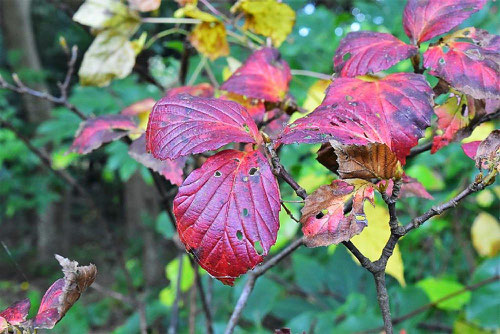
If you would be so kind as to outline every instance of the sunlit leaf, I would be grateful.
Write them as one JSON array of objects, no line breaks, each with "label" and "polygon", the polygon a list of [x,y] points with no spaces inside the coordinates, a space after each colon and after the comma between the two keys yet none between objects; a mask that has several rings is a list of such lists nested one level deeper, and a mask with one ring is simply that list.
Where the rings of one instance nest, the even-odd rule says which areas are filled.
[{"label": "sunlit leaf", "polygon": [[476,251],[482,256],[493,257],[500,251],[500,225],[497,219],[493,216],[485,212],[481,212],[475,219],[471,228],[471,235],[472,243]]},{"label": "sunlit leaf", "polygon": [[279,226],[280,196],[278,186],[267,160],[259,151],[243,152],[232,150],[225,150],[207,159],[202,167],[192,172],[183,183],[174,201],[174,209],[180,239],[202,267],[213,276],[226,284],[232,285],[235,278],[248,271],[261,262],[271,246],[275,243]]},{"label": "sunlit leaf", "polygon": [[352,77],[365,74],[374,73],[387,69],[400,61],[411,57],[417,54],[418,50],[416,46],[406,44],[392,35],[387,33],[363,31],[359,32],[350,32],[341,41],[333,59],[335,71],[345,77]]},{"label": "sunlit leaf", "polygon": [[[308,90],[307,95],[305,100],[302,106],[305,109],[309,112],[311,112],[319,106],[323,100],[325,96],[325,92],[328,87],[332,82],[329,80],[317,80]],[[292,120],[296,120],[293,118],[292,116]]]},{"label": "sunlit leaf", "polygon": [[[442,298],[458,291],[462,290],[464,286],[458,282],[453,280],[430,277],[417,283],[417,285],[425,291],[431,302],[435,302]],[[456,296],[441,302],[437,304],[437,307],[444,310],[460,310],[470,299],[471,295],[471,291],[464,291],[464,292]]]},{"label": "sunlit leaf", "polygon": [[279,47],[291,32],[295,22],[295,13],[292,8],[286,4],[275,0],[240,0],[231,8],[231,12],[243,12],[245,15],[245,20],[244,29],[248,29],[254,32],[271,38],[274,46]]}]

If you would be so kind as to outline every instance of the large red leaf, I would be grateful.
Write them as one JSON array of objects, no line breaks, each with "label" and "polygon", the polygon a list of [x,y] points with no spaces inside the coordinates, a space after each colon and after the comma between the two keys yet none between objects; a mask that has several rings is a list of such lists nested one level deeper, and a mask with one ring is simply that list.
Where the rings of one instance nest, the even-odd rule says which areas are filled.
[{"label": "large red leaf", "polygon": [[261,137],[255,123],[244,107],[235,102],[220,99],[195,97],[184,94],[173,97],[164,97],[154,107],[149,119],[146,135],[147,148],[157,159],[175,159],[181,156],[189,155],[217,149],[231,142],[244,142],[251,143],[260,142]]},{"label": "large red leaf", "polygon": [[0,312],[0,332],[8,328],[8,325],[18,325],[26,320],[26,318],[29,312],[30,306],[30,299],[24,299],[13,304],[4,310]]},{"label": "large red leaf", "polygon": [[344,77],[352,77],[369,73],[375,73],[387,69],[402,60],[412,57],[418,53],[418,48],[413,45],[408,45],[390,34],[375,32],[364,31],[360,32],[351,32],[341,41],[333,59],[335,71]]},{"label": "large red leaf", "polygon": [[392,150],[403,164],[412,147],[416,145],[419,138],[424,134],[424,129],[430,125],[430,119],[433,112],[432,103],[432,90],[422,75],[409,73],[396,73],[379,80],[367,81],[356,78],[336,78],[329,87],[325,99],[317,109],[307,116],[299,119],[285,128],[281,137],[281,142],[287,144],[295,142],[308,143],[327,142],[334,139],[344,144],[354,144],[363,145],[373,142],[384,143]]},{"label": "large red leaf", "polygon": [[147,167],[157,172],[163,176],[173,184],[181,186],[183,179],[183,168],[187,158],[183,156],[173,160],[168,159],[162,160],[154,158],[151,154],[146,151],[146,142],[145,135],[143,135],[135,141],[133,141],[129,148],[129,155],[137,161]]},{"label": "large red leaf", "polygon": [[250,98],[261,99],[272,102],[279,102],[285,97],[291,77],[290,69],[286,61],[282,60],[278,50],[271,48],[264,48],[254,52],[241,67],[237,69],[229,79],[222,84],[221,89],[230,92]]},{"label": "large red leaf", "polygon": [[403,24],[405,32],[409,36],[413,43],[420,43],[432,39],[432,38],[445,33],[457,26],[474,13],[481,9],[487,0],[408,0],[403,15]]},{"label": "large red leaf", "polygon": [[[174,209],[179,235],[181,240],[203,268],[216,278],[227,284],[232,285],[235,278],[251,269],[263,260],[271,246],[275,243],[279,226],[280,196],[278,185],[267,160],[260,151],[243,152],[232,150],[224,150],[207,159],[202,167],[192,172],[183,183],[174,201]],[[259,253],[259,244],[263,251]]]},{"label": "large red leaf", "polygon": [[193,96],[202,97],[213,97],[214,93],[214,89],[213,86],[207,83],[201,83],[196,85],[190,86],[183,86],[177,87],[170,89],[166,92],[166,97],[171,97],[185,93]]},{"label": "large red leaf", "polygon": [[[349,180],[350,181],[335,180],[329,185],[323,185],[306,198],[304,207],[302,209],[301,223],[303,224],[302,230],[305,237],[305,244],[309,247],[325,246],[346,241],[362,231],[367,224],[366,217],[364,213],[364,201],[368,200],[374,205],[374,190],[371,183],[359,179]],[[352,197],[352,210],[347,214],[344,213],[344,207]]]},{"label": "large red leaf", "polygon": [[[429,71],[430,74],[440,77],[447,81],[452,87],[477,99],[500,99],[500,37],[495,35],[490,35],[486,31],[473,28],[466,28],[442,40],[436,45],[431,46],[423,55],[424,59],[423,64]],[[470,42],[464,41],[467,38]]]},{"label": "large red leaf", "polygon": [[86,154],[99,147],[103,144],[109,142],[122,138],[129,133],[129,131],[136,129],[136,125],[132,117],[124,115],[102,115],[82,122],[76,134],[72,145],[69,150],[71,152],[76,152],[80,154]]}]

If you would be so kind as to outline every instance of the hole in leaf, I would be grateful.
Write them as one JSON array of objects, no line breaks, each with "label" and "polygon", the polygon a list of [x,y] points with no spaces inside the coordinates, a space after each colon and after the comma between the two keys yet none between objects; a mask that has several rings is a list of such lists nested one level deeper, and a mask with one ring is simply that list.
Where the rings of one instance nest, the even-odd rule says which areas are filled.
[{"label": "hole in leaf", "polygon": [[214,174],[215,177],[219,177],[223,174],[219,171],[216,171]]},{"label": "hole in leaf", "polygon": [[252,176],[255,175],[258,170],[258,168],[253,167],[249,170],[249,174]]},{"label": "hole in leaf", "polygon": [[245,182],[249,181],[248,180],[248,177],[246,176],[244,176],[242,180]]},{"label": "hole in leaf", "polygon": [[348,95],[346,95],[345,98],[347,101],[350,101],[354,98],[352,96]]},{"label": "hole in leaf", "polygon": [[328,210],[326,209],[324,209],[316,215],[316,218],[319,219],[323,218],[327,213],[328,215]]},{"label": "hole in leaf", "polygon": [[246,132],[249,133],[250,133],[250,129],[248,125],[247,124],[243,124],[243,126]]},{"label": "hole in leaf", "polygon": [[264,250],[261,245],[260,241],[256,241],[254,244],[254,248],[256,252],[260,255],[262,255],[264,252]]},{"label": "hole in leaf", "polygon": [[236,158],[233,159],[233,160],[239,163],[240,161],[240,159]]},{"label": "hole in leaf", "polygon": [[248,209],[246,208],[244,208],[242,212],[243,216],[246,217],[249,215]]},{"label": "hole in leaf", "polygon": [[461,113],[462,117],[465,117],[466,116],[466,112],[467,106],[466,104],[462,104],[461,107]]},{"label": "hole in leaf", "polygon": [[446,45],[442,47],[443,53],[445,53],[449,52],[450,49],[449,46]]},{"label": "hole in leaf", "polygon": [[351,58],[351,54],[352,53],[348,52],[344,54],[342,58],[344,62],[345,61],[346,61],[350,59]]},{"label": "hole in leaf", "polygon": [[236,234],[236,235],[239,241],[240,239],[240,242],[243,238],[243,234],[239,229]]},{"label": "hole in leaf", "polygon": [[439,61],[440,64],[443,65],[445,64],[445,62],[444,58],[440,58]]}]

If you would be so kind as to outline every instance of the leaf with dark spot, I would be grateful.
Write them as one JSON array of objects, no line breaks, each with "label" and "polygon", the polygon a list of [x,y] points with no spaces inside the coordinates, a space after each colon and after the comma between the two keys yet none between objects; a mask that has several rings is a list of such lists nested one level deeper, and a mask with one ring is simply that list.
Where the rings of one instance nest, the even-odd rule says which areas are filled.
[{"label": "leaf with dark spot", "polygon": [[[372,184],[363,180],[355,179],[346,181],[339,180],[335,180],[329,185],[323,185],[305,199],[305,204],[302,210],[302,216],[301,218],[302,228],[305,238],[305,244],[309,247],[325,246],[346,241],[363,230],[367,223],[363,208],[365,200],[369,200],[374,205],[374,189]],[[350,212],[345,215],[344,208],[352,198],[352,208]]]},{"label": "leaf with dark spot", "polygon": [[232,142],[259,143],[262,139],[255,123],[244,107],[235,102],[220,99],[195,97],[185,94],[172,97],[164,97],[155,105],[149,119],[146,135],[147,151],[151,152],[156,159],[175,159],[181,156],[189,155],[217,149]]},{"label": "leaf with dark spot", "polygon": [[226,284],[232,285],[235,278],[251,269],[261,262],[276,240],[279,225],[280,195],[278,185],[265,156],[258,151],[244,152],[233,150],[224,150],[207,159],[201,168],[194,170],[182,184],[174,201],[174,210],[180,239],[195,257],[199,264],[213,276]]},{"label": "leaf with dark spot", "polygon": [[417,54],[418,50],[416,46],[407,44],[390,34],[377,32],[362,31],[360,32],[350,32],[341,41],[333,59],[335,72],[339,73],[342,77],[352,77],[381,71],[387,69],[400,61],[411,57]]}]

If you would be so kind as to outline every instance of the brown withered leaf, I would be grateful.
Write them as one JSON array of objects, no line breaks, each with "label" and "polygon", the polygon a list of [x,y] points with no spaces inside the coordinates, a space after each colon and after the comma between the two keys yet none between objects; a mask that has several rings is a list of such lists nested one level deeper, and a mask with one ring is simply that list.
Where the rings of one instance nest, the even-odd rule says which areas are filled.
[{"label": "brown withered leaf", "polygon": [[477,149],[475,156],[476,166],[479,168],[500,168],[499,162],[500,160],[500,130],[493,130],[487,138],[480,143]]},{"label": "brown withered leaf", "polygon": [[386,144],[378,143],[370,143],[366,145],[340,145],[332,141],[331,143],[337,156],[338,172],[342,179],[350,179],[357,178],[366,180],[377,179],[388,179],[401,177],[402,173],[402,167],[396,156]]},{"label": "brown withered leaf", "polygon": [[328,169],[334,173],[338,174],[338,171],[339,165],[337,161],[337,156],[334,149],[330,143],[324,143],[317,152],[317,156],[316,160],[319,162]]}]

